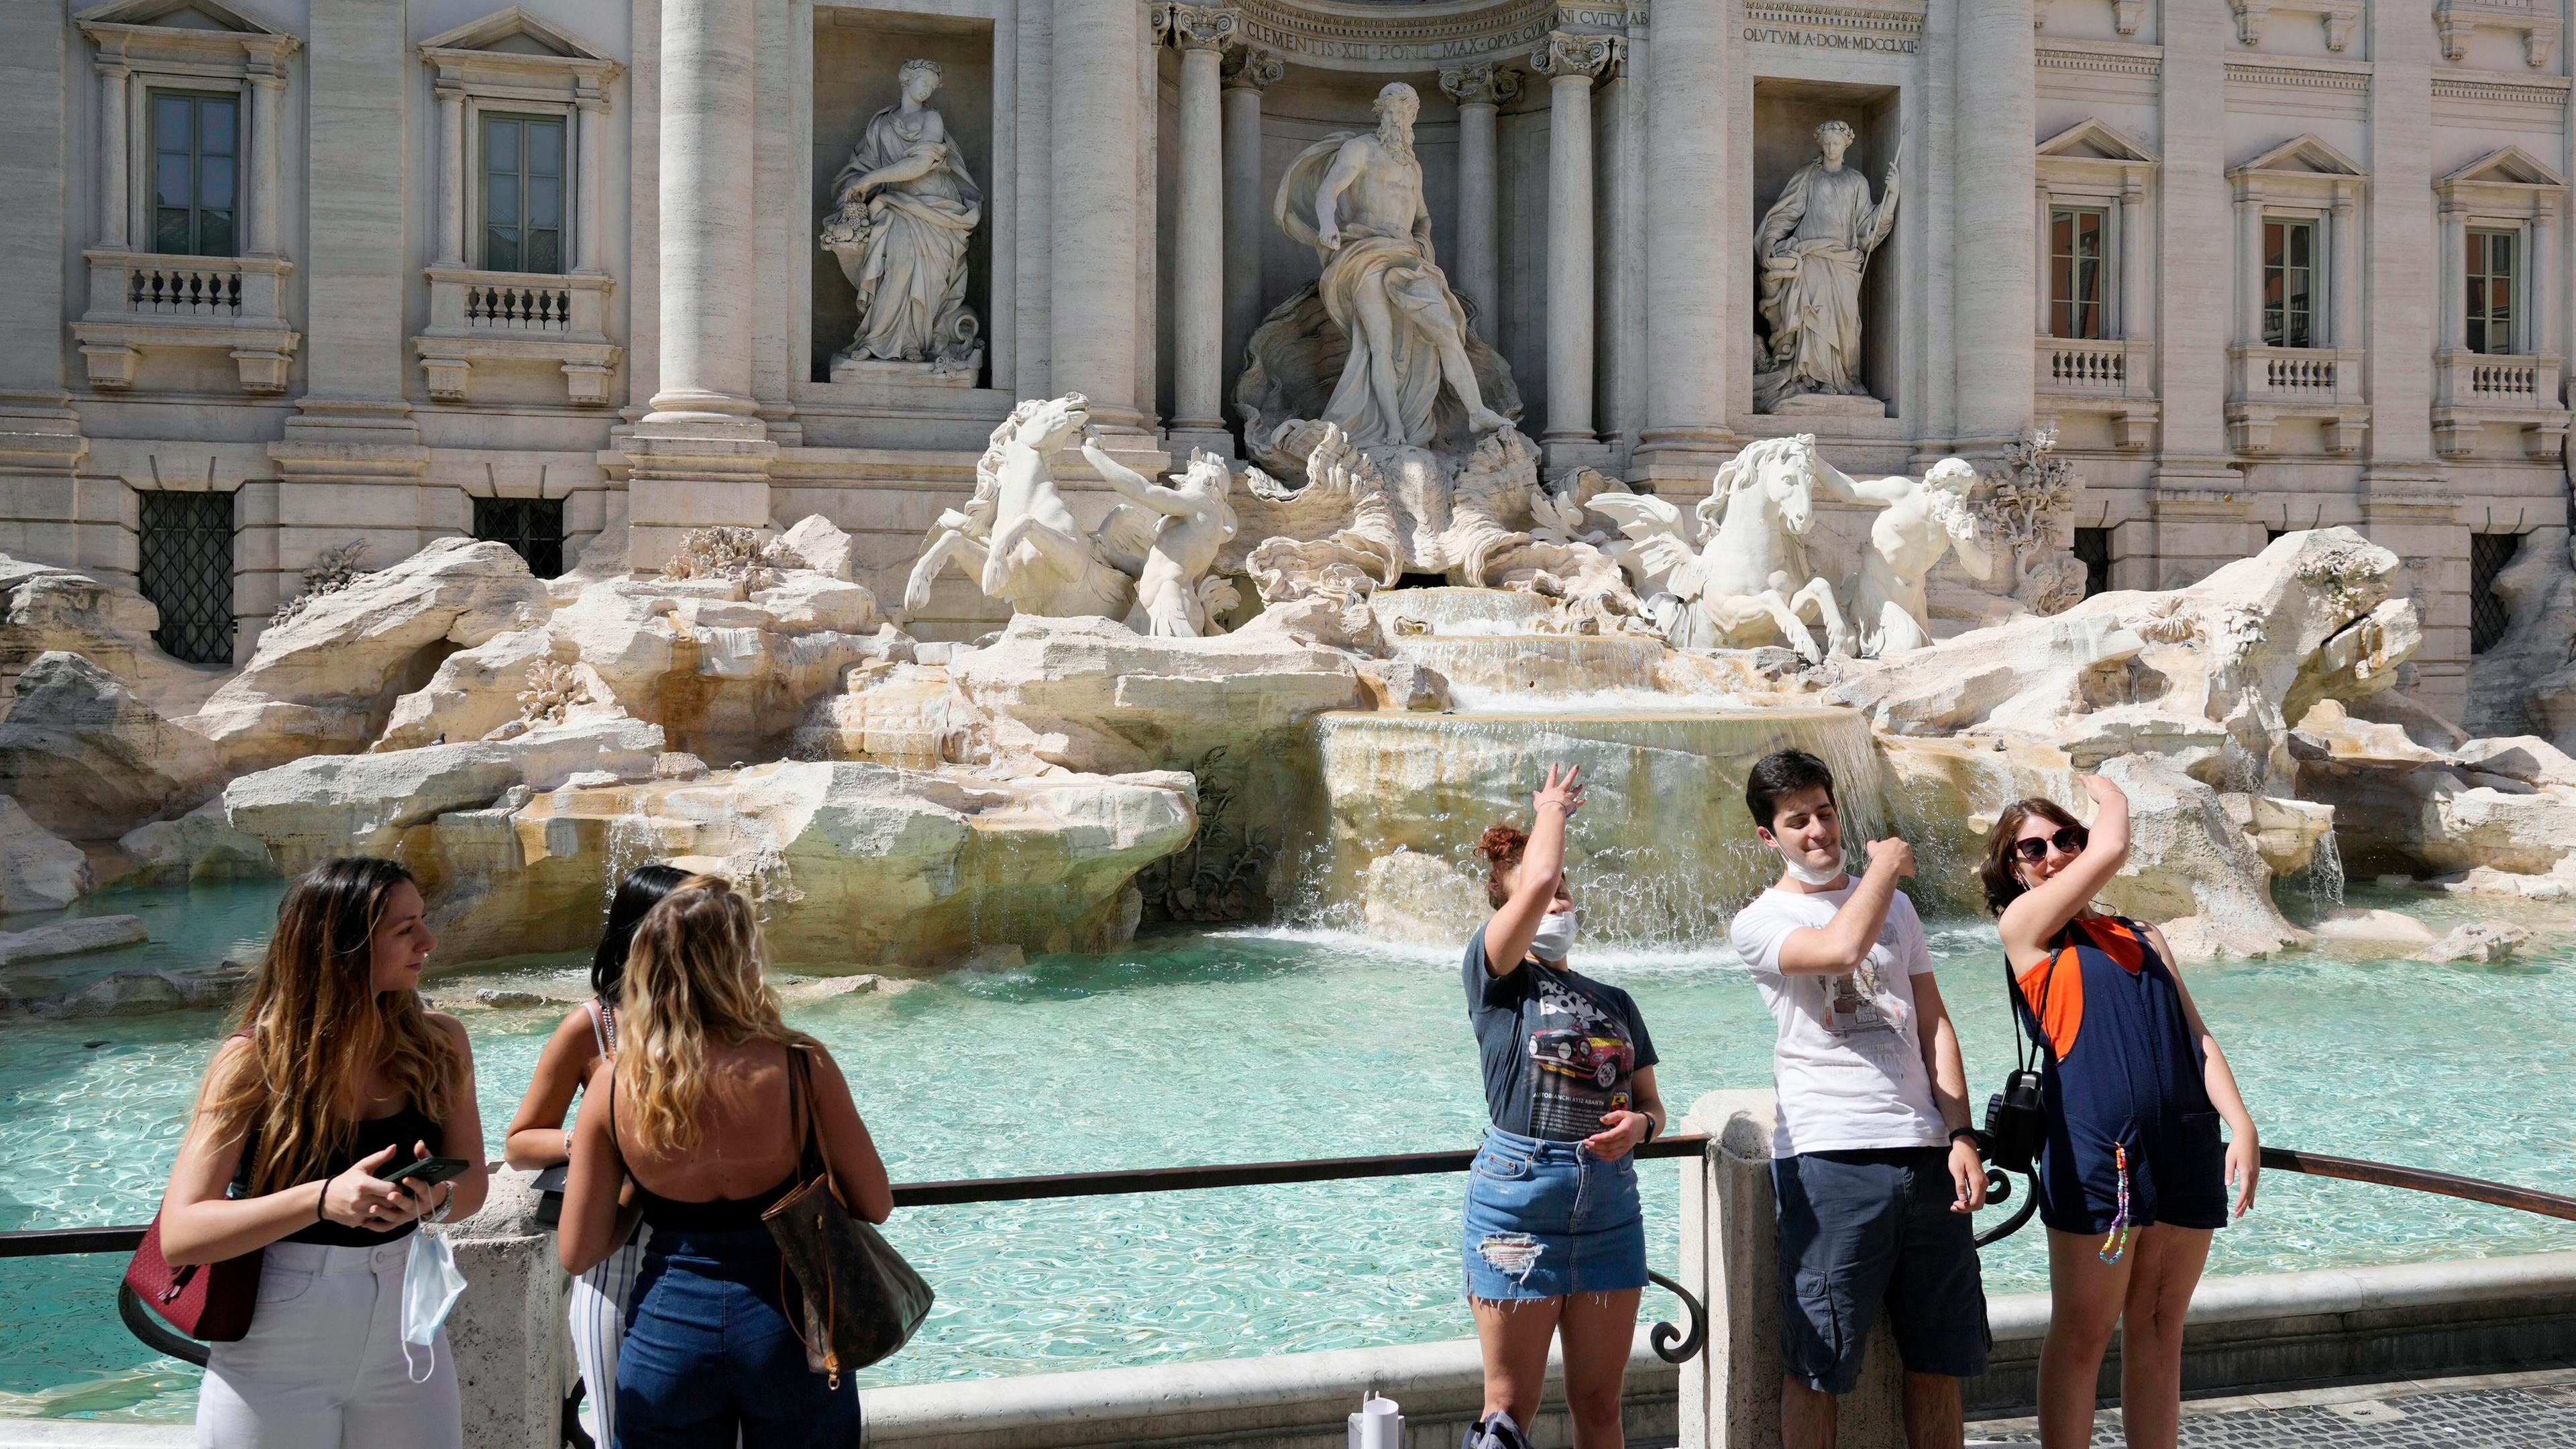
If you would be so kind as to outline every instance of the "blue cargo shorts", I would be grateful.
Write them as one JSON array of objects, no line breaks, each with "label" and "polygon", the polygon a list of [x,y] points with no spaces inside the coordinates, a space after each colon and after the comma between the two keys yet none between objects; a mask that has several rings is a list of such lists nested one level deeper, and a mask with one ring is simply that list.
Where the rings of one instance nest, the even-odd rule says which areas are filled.
[{"label": "blue cargo shorts", "polygon": [[1777,1209],[1781,1346],[1785,1374],[1820,1392],[1842,1394],[1857,1386],[1870,1331],[1884,1303],[1906,1371],[1968,1377],[1984,1372],[1991,1341],[1971,1216],[1950,1211],[1956,1195],[1945,1147],[1812,1152],[1772,1160]]}]

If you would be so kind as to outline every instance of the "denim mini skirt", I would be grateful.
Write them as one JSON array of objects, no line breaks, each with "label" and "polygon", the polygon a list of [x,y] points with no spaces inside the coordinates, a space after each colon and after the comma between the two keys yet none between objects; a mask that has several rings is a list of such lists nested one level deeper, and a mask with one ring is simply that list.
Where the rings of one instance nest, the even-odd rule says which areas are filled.
[{"label": "denim mini skirt", "polygon": [[1490,1127],[1472,1168],[1466,1202],[1462,1248],[1466,1296],[1493,1301],[1550,1299],[1574,1294],[1643,1289],[1648,1281],[1642,1214],[1633,1155],[1608,1162],[1585,1150],[1579,1142],[1542,1141]]}]

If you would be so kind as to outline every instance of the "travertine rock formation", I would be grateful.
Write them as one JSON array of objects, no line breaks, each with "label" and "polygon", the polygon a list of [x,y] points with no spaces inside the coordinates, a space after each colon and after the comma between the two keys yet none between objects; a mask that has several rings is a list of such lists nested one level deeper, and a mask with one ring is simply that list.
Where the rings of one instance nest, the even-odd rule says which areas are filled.
[{"label": "travertine rock formation", "polygon": [[19,673],[44,652],[74,652],[123,681],[128,688],[162,714],[173,717],[191,712],[226,678],[225,668],[184,663],[165,654],[151,637],[161,622],[154,606],[135,591],[107,584],[70,570],[0,555],[0,699]]},{"label": "travertine rock formation", "polygon": [[70,903],[91,889],[91,870],[82,849],[49,833],[12,798],[0,794],[0,912],[55,909]]},{"label": "travertine rock formation", "polygon": [[219,789],[224,779],[220,754],[204,737],[170,722],[132,693],[120,678],[80,655],[55,650],[39,656],[23,670],[0,723],[0,791],[16,797],[45,827],[74,839],[109,839],[169,811],[191,808]]}]

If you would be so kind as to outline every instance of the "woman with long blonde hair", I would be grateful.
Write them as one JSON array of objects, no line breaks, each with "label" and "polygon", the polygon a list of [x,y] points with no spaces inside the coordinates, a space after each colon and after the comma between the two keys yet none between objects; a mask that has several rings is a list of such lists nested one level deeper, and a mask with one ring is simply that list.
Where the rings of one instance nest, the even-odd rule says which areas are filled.
[{"label": "woman with long blonde hair", "polygon": [[[372,1449],[456,1449],[463,1438],[456,1378],[443,1329],[430,1343],[426,1377],[404,1353],[404,1283],[416,1222],[478,1210],[487,1190],[470,1043],[456,1019],[424,1010],[415,988],[435,940],[410,873],[393,861],[356,857],[328,861],[291,885],[235,1033],[215,1051],[161,1207],[162,1252],[173,1266],[218,1261],[265,1249],[255,1315],[244,1339],[212,1345],[198,1410],[198,1444],[226,1449],[321,1449],[364,1442]],[[402,1161],[439,1154],[465,1158],[472,1166],[456,1179],[420,1190],[381,1177]],[[238,1175],[246,1193],[227,1196]]]},{"label": "woman with long blonde hair", "polygon": [[663,1449],[788,1446],[858,1446],[862,1427],[855,1383],[832,1385],[811,1370],[785,1294],[786,1273],[762,1215],[797,1185],[801,1148],[811,1122],[836,1196],[851,1213],[881,1224],[893,1209],[889,1179],[839,1069],[821,1043],[786,1026],[763,975],[760,933],[751,904],[721,879],[697,875],[679,883],[640,921],[626,955],[617,1053],[595,1066],[584,1097],[605,1109],[583,1112],[576,1123],[559,1243],[564,1268],[581,1274],[616,1249],[619,1194],[629,1180],[651,1230],[618,1365],[615,1416],[619,1449]]}]

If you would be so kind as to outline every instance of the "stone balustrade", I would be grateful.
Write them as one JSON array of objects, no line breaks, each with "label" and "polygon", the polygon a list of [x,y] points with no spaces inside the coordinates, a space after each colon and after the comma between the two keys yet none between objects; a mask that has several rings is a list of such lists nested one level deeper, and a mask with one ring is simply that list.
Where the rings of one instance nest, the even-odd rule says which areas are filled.
[{"label": "stone balustrade", "polygon": [[413,340],[433,401],[461,404],[470,400],[470,381],[476,364],[554,364],[565,378],[565,400],[575,406],[602,407],[608,404],[610,380],[622,352],[604,332],[614,279],[597,273],[524,274],[434,265],[424,270],[431,287],[430,326]]},{"label": "stone balustrade", "polygon": [[2553,355],[2490,355],[2453,347],[2437,351],[2433,418],[2435,451],[2446,458],[2473,453],[2489,426],[2518,433],[2525,457],[2555,460],[2568,425],[2569,412],[2560,402],[2563,358]]},{"label": "stone balustrade", "polygon": [[2357,349],[2238,345],[2230,348],[2230,382],[2227,415],[2232,445],[2240,452],[2263,454],[2274,451],[2277,425],[2287,419],[2309,419],[2318,425],[2318,451],[2339,456],[2357,453],[2370,423],[2370,408],[2362,390],[2364,352]]},{"label": "stone balustrade", "polygon": [[278,257],[184,256],[96,248],[85,254],[91,282],[89,308],[75,328],[90,386],[115,393],[166,385],[175,390],[199,390],[176,365],[165,380],[146,376],[143,355],[153,351],[222,350],[236,365],[240,390],[255,395],[275,395],[286,391],[289,366],[300,337],[282,319],[281,298],[292,264]]},{"label": "stone balustrade", "polygon": [[2127,452],[2149,447],[2160,411],[2155,380],[2155,348],[2153,342],[2127,339],[2079,339],[2042,337],[2035,340],[2034,373],[2037,411],[2045,417],[2074,411],[2106,414],[2112,425],[2115,445]]}]

